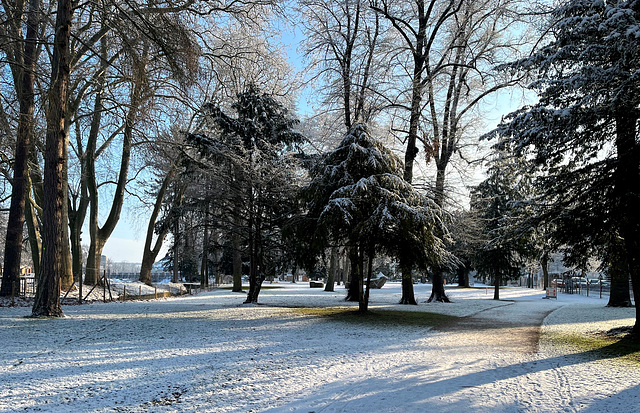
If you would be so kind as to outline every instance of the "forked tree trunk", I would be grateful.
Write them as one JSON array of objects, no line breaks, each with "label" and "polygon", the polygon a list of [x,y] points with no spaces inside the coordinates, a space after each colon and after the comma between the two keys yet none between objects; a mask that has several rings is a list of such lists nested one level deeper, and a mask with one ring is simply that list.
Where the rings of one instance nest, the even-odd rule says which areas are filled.
[{"label": "forked tree trunk", "polygon": [[[132,83],[132,89],[130,99],[130,105],[125,120],[123,132],[122,152],[120,160],[120,168],[110,211],[102,227],[99,227],[98,220],[99,203],[96,178],[95,161],[96,154],[94,146],[91,151],[87,148],[87,160],[88,190],[91,202],[89,227],[91,236],[86,280],[87,284],[96,284],[100,278],[100,260],[103,248],[118,223],[124,202],[125,188],[128,181],[128,175],[132,146],[134,128],[139,109],[143,102],[143,93],[146,81],[146,66],[148,62],[148,47],[144,46],[138,64],[134,69],[135,73]],[[89,267],[89,259],[94,263],[92,268]]]},{"label": "forked tree trunk", "polygon": [[31,316],[61,317],[63,313],[60,304],[60,276],[62,269],[62,263],[60,257],[62,252],[63,234],[62,226],[67,224],[63,221],[63,202],[65,198],[63,191],[63,179],[65,131],[65,118],[70,70],[69,59],[69,50],[72,10],[71,0],[59,0],[57,7],[53,56],[51,89],[49,95],[49,106],[48,110],[44,178],[44,191],[43,222],[44,236],[42,265]]},{"label": "forked tree trunk", "polygon": [[[143,252],[139,281],[151,286],[151,271],[164,241],[169,232],[170,224],[166,223],[160,228],[156,237],[155,244],[153,241],[157,220],[161,210],[166,192],[176,172],[176,168],[171,168],[163,180],[162,184],[158,192],[152,213],[149,219]],[[182,196],[178,196],[173,205],[176,206],[180,203]]]}]

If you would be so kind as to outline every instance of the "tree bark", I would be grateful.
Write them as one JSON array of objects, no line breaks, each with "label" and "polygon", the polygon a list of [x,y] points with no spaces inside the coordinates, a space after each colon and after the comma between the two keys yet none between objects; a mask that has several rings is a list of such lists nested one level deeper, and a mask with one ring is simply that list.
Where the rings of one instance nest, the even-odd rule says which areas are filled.
[{"label": "tree bark", "polygon": [[[164,241],[169,232],[170,226],[169,222],[164,223],[158,232],[154,245],[153,240],[157,219],[161,210],[166,192],[176,173],[176,168],[172,167],[166,175],[158,192],[152,213],[149,219],[143,252],[139,281],[151,286],[151,270]],[[174,201],[174,206],[180,203],[181,196]]]},{"label": "tree bark", "polygon": [[174,227],[173,230],[174,241],[173,250],[173,267],[172,282],[177,284],[180,280],[180,272],[179,267],[180,259],[179,261],[180,247],[180,216],[176,216],[173,222]]},{"label": "tree bark", "polygon": [[496,271],[495,273],[494,280],[495,284],[494,289],[494,294],[493,299],[495,300],[499,300],[500,298],[500,293],[501,275],[500,271]]},{"label": "tree bark", "polygon": [[338,247],[333,246],[331,249],[330,258],[330,262],[324,291],[330,292],[334,292],[334,287],[336,276],[338,269]]},{"label": "tree bark", "polygon": [[548,265],[549,255],[547,251],[544,251],[542,255],[540,264],[542,268],[543,274],[543,290],[547,291],[546,290],[549,286],[549,278]]},{"label": "tree bark", "polygon": [[360,301],[359,306],[359,312],[364,313],[368,311],[369,298],[370,294],[370,289],[373,267],[373,262],[375,253],[373,245],[369,247],[368,260],[368,264],[366,284],[366,289]]},{"label": "tree bark", "polygon": [[406,259],[400,258],[400,266],[402,277],[402,295],[399,304],[417,305],[418,304],[415,298],[413,284],[413,278],[411,269],[411,265]]},{"label": "tree bark", "polygon": [[353,245],[349,247],[350,274],[349,277],[349,285],[346,298],[345,299],[346,301],[357,302],[359,301],[361,286],[361,277],[362,272],[360,264],[360,258],[361,254],[359,253],[357,245]]},{"label": "tree bark", "polygon": [[629,268],[624,258],[620,257],[621,261],[610,263],[609,268],[609,273],[611,282],[609,300],[607,306],[612,307],[631,307],[632,305],[629,289]]},{"label": "tree bark", "polygon": [[203,239],[202,255],[201,268],[201,287],[208,287],[209,273],[209,244],[210,240],[209,221],[209,210],[210,206],[208,202],[206,202],[204,208],[203,214],[204,218]]},{"label": "tree bark", "polygon": [[63,313],[60,304],[60,275],[63,268],[60,257],[62,252],[62,243],[68,241],[63,239],[63,218],[64,186],[62,181],[64,176],[63,169],[65,163],[64,154],[66,110],[70,72],[69,57],[69,50],[72,12],[72,5],[70,0],[59,0],[57,6],[52,67],[51,88],[49,95],[49,107],[47,119],[46,149],[45,156],[43,222],[44,236],[42,265],[31,316],[61,317]]},{"label": "tree bark", "polygon": [[35,143],[32,142],[32,147],[30,150],[29,158],[30,168],[29,173],[31,190],[29,191],[33,196],[29,203],[28,208],[26,211],[27,225],[29,233],[29,242],[31,247],[32,261],[34,265],[34,272],[38,277],[40,273],[41,258],[42,256],[42,229],[38,220],[38,216],[42,217],[42,208],[44,196],[43,179],[43,174],[38,165],[38,158],[35,147]]},{"label": "tree bark", "polygon": [[69,136],[69,129],[67,126],[64,136],[65,136],[65,141],[63,147],[64,152],[63,155],[64,162],[63,169],[63,188],[62,192],[64,197],[62,204],[62,213],[64,225],[62,227],[63,234],[62,235],[63,242],[61,246],[61,257],[62,271],[60,275],[61,281],[61,288],[66,292],[73,283],[73,268],[70,244],[70,231],[68,188],[68,158]]},{"label": "tree bark", "polygon": [[442,302],[449,303],[450,301],[445,292],[444,283],[444,279],[442,270],[438,268],[434,268],[432,276],[432,291],[430,296],[427,302]]},{"label": "tree bark", "polygon": [[[636,141],[638,116],[635,108],[624,108],[616,115],[616,145],[618,164],[615,174],[616,211],[620,220],[620,233],[623,238],[625,252],[624,255],[625,267],[629,271],[631,278],[636,310],[636,319],[632,334],[636,342],[640,340],[640,306],[638,302],[640,295],[640,218],[637,213],[640,209],[640,158],[640,149]],[[622,270],[619,279],[620,284],[615,288],[625,288],[628,292],[628,286],[623,287],[625,277]],[[614,287],[612,278],[612,296]]]},{"label": "tree bark", "polygon": [[[2,283],[0,290],[0,296],[10,296],[17,285],[20,273],[22,251],[26,201],[28,197],[29,151],[33,137],[34,114],[35,108],[34,89],[36,60],[38,53],[37,41],[40,19],[39,0],[30,0],[27,15],[27,29],[23,50],[17,52],[15,58],[20,60],[10,65],[16,84],[16,90],[20,107],[13,172],[11,200],[6,234]],[[15,25],[15,31],[18,36],[21,30],[20,25]],[[22,20],[17,16],[17,22]],[[17,48],[22,49],[22,43]],[[18,39],[13,40],[20,43]]]},{"label": "tree bark", "polygon": [[237,232],[234,232],[232,236],[233,270],[233,285],[232,292],[242,292],[242,256],[240,236]]}]

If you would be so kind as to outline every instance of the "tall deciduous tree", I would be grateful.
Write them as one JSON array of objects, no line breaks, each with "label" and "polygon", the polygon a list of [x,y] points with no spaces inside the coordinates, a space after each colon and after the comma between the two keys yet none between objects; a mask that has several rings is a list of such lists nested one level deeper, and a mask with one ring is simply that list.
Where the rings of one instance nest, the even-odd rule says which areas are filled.
[{"label": "tall deciduous tree", "polygon": [[[39,0],[32,0],[28,2],[20,2],[13,8],[4,4],[3,25],[0,44],[9,63],[19,104],[19,115],[14,156],[11,201],[6,234],[2,280],[0,296],[9,296],[17,285],[20,268],[23,243],[23,230],[25,219],[25,208],[31,208],[27,203],[30,190],[28,161],[33,139],[35,106],[34,85],[36,76],[35,69],[40,47],[38,43],[42,18]],[[26,34],[23,28],[23,19],[26,14]]]},{"label": "tall deciduous tree", "polygon": [[72,5],[71,0],[59,0],[57,6],[51,80],[47,118],[47,129],[44,176],[43,233],[44,238],[42,263],[32,312],[33,316],[59,317],[63,315],[60,303],[60,278],[62,267],[61,256],[62,244],[68,241],[63,237],[63,227],[66,223],[63,218],[64,187],[64,145],[66,141],[66,109],[70,71],[70,58],[69,44],[71,35]]},{"label": "tall deciduous tree", "polygon": [[[529,155],[547,174],[538,181],[556,213],[555,222],[574,227],[569,220],[585,223],[578,231],[563,235],[571,238],[567,244],[573,245],[588,237],[596,242],[601,242],[600,234],[609,234],[622,241],[618,253],[610,256],[623,260],[621,268],[629,268],[635,297],[640,297],[640,216],[637,212],[640,208],[640,148],[638,144],[638,122],[640,118],[640,84],[637,80],[640,57],[640,3],[636,0],[618,2],[586,1],[579,0],[562,4],[554,12],[555,19],[548,29],[549,38],[531,57],[511,64],[508,68],[529,70],[534,77],[533,87],[539,94],[539,103],[512,113],[498,129],[499,134],[511,138],[518,151]],[[635,335],[640,338],[640,306],[636,305]]]},{"label": "tall deciduous tree", "polygon": [[334,117],[342,121],[346,132],[356,123],[370,124],[383,105],[381,95],[390,66],[384,56],[385,28],[381,26],[380,16],[371,10],[367,0],[330,1],[320,0],[305,0],[300,3],[306,34],[304,49],[315,78],[323,85],[322,92],[324,96],[322,110],[334,112]]},{"label": "tall deciduous tree", "polygon": [[[406,129],[406,146],[404,160],[404,179],[412,184],[414,175],[414,163],[419,151],[418,146],[421,120],[427,84],[442,69],[442,65],[430,64],[431,54],[437,47],[446,24],[462,6],[464,0],[416,0],[409,2],[402,2],[391,0],[372,1],[372,8],[387,20],[393,27],[398,34],[402,44],[401,49],[407,52],[407,66],[403,68],[403,73],[408,74],[409,91],[401,91],[400,95],[404,98],[405,102],[392,100],[394,106],[405,110],[408,119]],[[403,293],[400,303],[405,304],[417,304],[414,296],[411,263],[401,262]]]}]

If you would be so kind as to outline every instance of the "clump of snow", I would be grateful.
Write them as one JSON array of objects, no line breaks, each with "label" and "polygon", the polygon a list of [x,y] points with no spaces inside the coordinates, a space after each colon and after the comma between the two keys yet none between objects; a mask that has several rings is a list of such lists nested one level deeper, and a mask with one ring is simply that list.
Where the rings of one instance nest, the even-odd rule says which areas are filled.
[{"label": "clump of snow", "polygon": [[[221,289],[199,294],[149,301],[114,302],[101,305],[64,306],[65,319],[29,319],[30,308],[0,308],[0,327],[3,343],[0,347],[0,412],[32,411],[63,412],[173,412],[177,411],[236,412],[260,411],[385,412],[418,411],[459,412],[583,411],[616,412],[633,410],[640,400],[640,367],[622,363],[613,365],[590,354],[566,353],[560,348],[549,348],[544,339],[547,332],[607,330],[613,326],[633,325],[634,309],[605,309],[606,300],[561,294],[558,300],[543,300],[543,291],[509,287],[501,291],[502,301],[493,301],[491,289],[447,289],[453,304],[423,302],[429,295],[428,286],[416,285],[419,306],[399,306],[400,283],[389,282],[380,290],[371,290],[371,308],[434,312],[464,317],[450,327],[434,328],[346,323],[304,314],[291,307],[310,306],[353,306],[343,301],[345,290],[339,286],[334,293],[309,288],[308,283],[280,283],[278,289],[263,289],[259,297],[262,305],[242,306],[245,295]],[[543,339],[538,349],[533,334],[541,330]]]}]

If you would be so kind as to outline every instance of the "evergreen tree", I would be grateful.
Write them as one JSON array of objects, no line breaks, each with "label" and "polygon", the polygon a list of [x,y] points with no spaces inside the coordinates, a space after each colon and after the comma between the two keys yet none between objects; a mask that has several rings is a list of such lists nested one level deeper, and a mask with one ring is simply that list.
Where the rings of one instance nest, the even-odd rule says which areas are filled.
[{"label": "evergreen tree", "polygon": [[[378,141],[372,138],[363,124],[356,124],[348,133],[336,149],[326,155],[323,162],[313,171],[311,184],[306,188],[308,203],[307,225],[315,230],[309,233],[321,246],[331,241],[336,244],[342,243],[348,247],[352,271],[351,283],[348,298],[356,298],[359,302],[360,311],[367,311],[369,284],[372,273],[372,264],[376,253],[383,252],[400,259],[409,258],[417,265],[424,269],[434,265],[451,265],[454,261],[453,257],[445,251],[443,241],[434,234],[444,233],[442,211],[432,200],[420,194],[403,179],[403,166],[401,160]],[[364,268],[365,256],[368,260],[367,287],[364,291]]]},{"label": "evergreen tree", "polygon": [[[640,84],[638,78],[640,60],[640,0],[614,2],[589,0],[574,0],[563,4],[554,11],[555,20],[549,28],[549,41],[529,58],[507,65],[510,69],[529,70],[536,80],[530,86],[540,94],[538,103],[511,114],[496,132],[511,138],[518,152],[526,154],[546,173],[537,182],[544,193],[548,215],[557,225],[553,235],[571,248],[584,248],[584,243],[607,250],[620,249],[608,255],[624,261],[616,268],[628,268],[632,280],[635,298],[640,296],[640,151],[638,144],[638,121],[640,117]],[[640,336],[640,306],[636,306],[635,336]],[[622,239],[621,245],[611,245],[608,240]]]},{"label": "evergreen tree", "polygon": [[201,128],[188,136],[189,140],[198,150],[201,159],[193,159],[201,167],[209,170],[224,197],[223,201],[235,212],[229,221],[234,225],[231,231],[242,236],[249,258],[249,277],[250,287],[246,303],[256,303],[262,283],[268,275],[273,275],[276,267],[274,261],[282,248],[281,231],[285,221],[290,218],[295,205],[294,199],[297,194],[295,174],[295,161],[289,150],[305,141],[303,136],[294,130],[297,121],[291,118],[288,111],[270,95],[259,92],[253,84],[244,92],[239,94],[232,107],[236,116],[230,116],[219,106],[207,105],[203,108],[204,114]]},{"label": "evergreen tree", "polygon": [[522,227],[518,227],[519,222],[514,222],[513,218],[523,202],[529,198],[526,189],[530,187],[527,175],[521,173],[522,169],[518,164],[518,159],[512,156],[502,149],[490,166],[487,179],[478,185],[472,192],[471,208],[476,214],[479,219],[483,241],[476,251],[474,258],[474,265],[480,274],[488,275],[495,287],[494,292],[494,299],[499,300],[499,289],[504,280],[515,278],[519,275],[519,270],[533,253],[531,241],[532,231],[521,231]]}]

